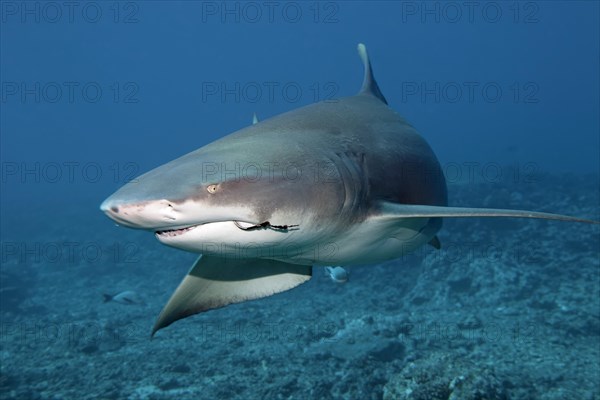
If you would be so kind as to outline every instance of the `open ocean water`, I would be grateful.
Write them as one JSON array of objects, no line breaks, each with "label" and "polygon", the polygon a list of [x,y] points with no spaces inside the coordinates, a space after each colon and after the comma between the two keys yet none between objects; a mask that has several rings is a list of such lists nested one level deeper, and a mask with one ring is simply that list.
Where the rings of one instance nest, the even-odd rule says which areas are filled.
[{"label": "open ocean water", "polygon": [[[440,232],[441,250],[429,246],[383,264],[348,267],[351,279],[343,285],[332,282],[320,266],[314,268],[312,280],[292,290],[268,298],[236,304],[181,320],[149,338],[157,315],[197,256],[159,244],[152,233],[118,227],[99,210],[100,202],[136,176],[252,123],[254,112],[260,121],[304,105],[354,95],[361,86],[363,69],[355,50],[358,42],[367,44],[376,79],[390,106],[415,126],[437,154],[447,181],[451,206],[527,209],[600,220],[600,7],[598,2],[537,1],[517,2],[328,2],[98,1],[82,2],[0,1],[1,146],[0,399],[600,399],[600,228],[591,224],[516,219],[446,219]],[[104,302],[103,295],[133,290],[138,296],[134,304]]]}]

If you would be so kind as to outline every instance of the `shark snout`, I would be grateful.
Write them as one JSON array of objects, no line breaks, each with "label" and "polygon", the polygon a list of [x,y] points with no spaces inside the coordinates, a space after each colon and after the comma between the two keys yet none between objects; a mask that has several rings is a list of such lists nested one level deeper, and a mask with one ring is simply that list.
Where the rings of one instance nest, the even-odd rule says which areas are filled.
[{"label": "shark snout", "polygon": [[133,228],[142,229],[150,229],[155,230],[160,228],[171,227],[177,225],[180,215],[171,202],[167,200],[146,201],[136,202],[123,202],[109,197],[100,205],[100,209],[110,218],[119,224]]}]

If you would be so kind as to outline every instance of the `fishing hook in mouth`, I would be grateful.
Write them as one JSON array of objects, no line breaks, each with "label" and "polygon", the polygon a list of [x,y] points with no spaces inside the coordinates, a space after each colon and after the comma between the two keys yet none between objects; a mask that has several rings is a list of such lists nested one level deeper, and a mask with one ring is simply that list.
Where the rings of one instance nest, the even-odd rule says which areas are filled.
[{"label": "fishing hook in mouth", "polygon": [[265,229],[269,228],[275,230],[283,231],[287,232],[291,228],[295,228],[300,225],[273,225],[268,221],[262,222],[262,223],[246,227],[241,226],[240,221],[233,221],[236,226],[240,229],[246,231],[251,231],[261,229]]}]

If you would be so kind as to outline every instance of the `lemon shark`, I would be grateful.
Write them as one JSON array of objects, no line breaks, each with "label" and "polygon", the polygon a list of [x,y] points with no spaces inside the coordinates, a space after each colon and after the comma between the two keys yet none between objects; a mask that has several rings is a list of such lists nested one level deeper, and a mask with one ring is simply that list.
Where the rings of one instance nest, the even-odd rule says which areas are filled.
[{"label": "lemon shark", "polygon": [[101,210],[120,225],[153,231],[158,241],[166,245],[201,254],[159,315],[151,334],[187,316],[235,303],[261,298],[294,288],[310,279],[313,266],[369,264],[397,258],[428,243],[439,249],[440,243],[436,235],[445,217],[520,217],[598,223],[593,221],[562,215],[519,210],[448,207],[446,182],[437,158],[429,145],[410,124],[390,108],[375,79],[365,45],[359,43],[358,52],[364,67],[363,84],[358,94],[333,101],[325,101],[299,108],[259,122],[255,117],[253,124],[150,171],[122,187],[102,203]]}]

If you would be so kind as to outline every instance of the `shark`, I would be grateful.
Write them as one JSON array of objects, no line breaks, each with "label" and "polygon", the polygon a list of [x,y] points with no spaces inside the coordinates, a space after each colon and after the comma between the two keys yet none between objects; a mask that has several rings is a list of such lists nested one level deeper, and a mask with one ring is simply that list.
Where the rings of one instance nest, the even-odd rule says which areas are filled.
[{"label": "shark", "polygon": [[100,209],[120,226],[152,231],[161,244],[200,254],[157,318],[151,335],[182,318],[232,304],[266,297],[294,288],[311,279],[313,266],[374,264],[400,257],[424,245],[441,246],[437,236],[444,218],[502,217],[533,218],[599,224],[593,220],[543,212],[522,210],[452,207],[448,205],[446,181],[438,159],[430,146],[415,128],[389,106],[375,79],[366,46],[359,43],[358,51],[364,70],[362,86],[357,95],[312,104],[260,121],[255,117],[250,125],[154,169],[124,185],[101,204]]}]

